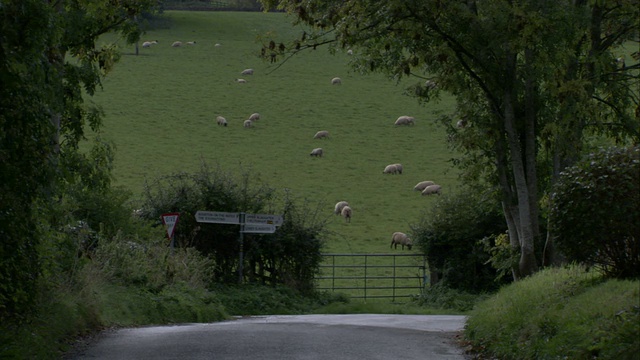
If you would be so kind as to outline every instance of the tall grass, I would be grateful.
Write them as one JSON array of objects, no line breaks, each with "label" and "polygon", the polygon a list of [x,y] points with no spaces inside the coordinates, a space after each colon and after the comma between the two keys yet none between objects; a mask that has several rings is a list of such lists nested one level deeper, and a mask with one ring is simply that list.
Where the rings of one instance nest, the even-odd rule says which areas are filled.
[{"label": "tall grass", "polygon": [[[104,89],[92,99],[105,110],[105,125],[101,136],[115,142],[117,149],[115,172],[116,183],[140,194],[145,182],[172,172],[196,170],[202,162],[218,164],[231,171],[243,168],[258,172],[263,179],[283,193],[287,191],[295,198],[312,200],[324,208],[329,221],[326,252],[371,253],[387,253],[391,234],[396,231],[409,232],[409,224],[417,220],[433,200],[411,190],[421,180],[432,180],[443,185],[444,191],[450,191],[456,183],[456,174],[447,161],[453,155],[446,149],[444,132],[432,122],[439,112],[452,110],[452,100],[446,97],[441,103],[421,106],[415,98],[404,95],[404,88],[421,79],[412,79],[397,83],[380,75],[362,75],[352,72],[348,65],[350,57],[339,51],[334,57],[324,48],[300,53],[281,64],[272,64],[259,59],[262,38],[286,42],[302,31],[292,27],[287,15],[279,13],[190,12],[167,11],[172,24],[169,28],[150,31],[142,39],[160,41],[155,47],[140,50],[140,55],[134,55],[133,47],[123,47],[125,55],[104,83]],[[354,210],[351,224],[332,214],[333,206],[339,200],[348,200]],[[394,127],[395,118],[404,114],[416,117],[416,125],[411,127]],[[403,163],[403,175],[383,175],[382,171],[388,163]],[[263,116],[251,129],[242,128],[242,122],[254,111]],[[235,80],[246,67],[255,69],[255,75],[245,77],[249,83],[239,85]],[[313,136],[317,130],[329,130],[331,138],[327,140],[314,140]],[[196,41],[196,45],[173,48],[169,45],[175,40]],[[321,158],[310,157],[309,152],[316,147],[323,147],[326,154]],[[229,127],[218,127],[215,122],[216,115],[227,117]],[[343,79],[342,86],[332,86],[329,79],[338,75]]]}]

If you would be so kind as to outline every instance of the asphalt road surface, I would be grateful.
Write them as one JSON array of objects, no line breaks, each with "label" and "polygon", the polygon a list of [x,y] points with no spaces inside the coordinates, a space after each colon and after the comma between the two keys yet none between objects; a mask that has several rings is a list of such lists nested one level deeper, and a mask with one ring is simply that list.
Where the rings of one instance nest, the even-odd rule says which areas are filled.
[{"label": "asphalt road surface", "polygon": [[155,360],[172,359],[217,359],[230,360],[249,359],[253,360],[274,359],[280,360],[297,359],[307,360],[324,359],[364,360],[375,359],[393,360],[408,359],[444,359],[457,360],[468,359],[461,348],[455,344],[454,338],[464,327],[465,317],[446,315],[382,315],[364,314],[360,315],[316,315],[248,317],[226,322],[120,329],[103,333],[85,347],[77,350],[69,359],[151,359]]}]

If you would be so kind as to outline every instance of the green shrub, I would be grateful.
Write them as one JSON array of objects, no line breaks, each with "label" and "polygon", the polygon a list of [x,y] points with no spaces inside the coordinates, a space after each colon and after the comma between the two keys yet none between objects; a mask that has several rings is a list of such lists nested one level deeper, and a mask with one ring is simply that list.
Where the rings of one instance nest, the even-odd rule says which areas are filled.
[{"label": "green shrub", "polygon": [[492,255],[484,249],[489,241],[489,246],[495,246],[495,239],[507,229],[497,201],[487,193],[470,188],[462,188],[460,192],[450,195],[443,195],[437,199],[433,207],[423,215],[421,223],[412,227],[414,241],[426,255],[431,272],[432,282],[442,282],[444,286],[472,293],[479,293],[496,290],[501,283],[505,283],[509,279],[499,274],[504,274],[503,269],[495,269],[489,263]]},{"label": "green shrub", "polygon": [[619,278],[640,278],[640,211],[640,146],[625,148],[606,148],[592,154],[575,166],[564,170],[554,189],[550,224],[556,236],[557,248],[570,260],[598,267],[608,276]]},{"label": "green shrub", "polygon": [[414,299],[415,302],[421,306],[426,306],[432,308],[454,310],[458,312],[466,312],[472,309],[476,303],[487,297],[475,294],[471,294],[463,291],[450,288],[443,283],[439,283],[426,289],[422,294]]}]

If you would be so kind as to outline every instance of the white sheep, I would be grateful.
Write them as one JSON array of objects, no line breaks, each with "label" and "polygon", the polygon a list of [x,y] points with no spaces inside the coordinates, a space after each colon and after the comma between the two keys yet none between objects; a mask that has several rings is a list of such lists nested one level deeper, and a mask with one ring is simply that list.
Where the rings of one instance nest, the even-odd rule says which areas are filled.
[{"label": "white sheep", "polygon": [[323,149],[321,148],[316,148],[311,151],[310,156],[321,157],[323,156]]},{"label": "white sheep", "polygon": [[395,125],[414,125],[415,123],[415,118],[410,116],[405,115],[397,118],[396,122],[395,120]]},{"label": "white sheep", "polygon": [[437,87],[437,83],[435,81],[431,80],[426,80],[425,82],[425,86],[429,89],[435,89]]},{"label": "white sheep", "polygon": [[190,41],[185,44],[189,45],[195,45],[196,43],[196,41]]},{"label": "white sheep", "polygon": [[413,190],[422,192],[425,188],[431,185],[435,185],[436,184],[432,181],[422,181],[415,185]]},{"label": "white sheep", "polygon": [[402,164],[398,163],[394,164],[392,164],[396,166],[396,169],[398,174],[402,174],[403,170],[403,168]]},{"label": "white sheep", "polygon": [[462,119],[458,121],[457,122],[456,124],[457,128],[465,128],[467,126],[468,122],[466,119]]},{"label": "white sheep", "polygon": [[182,42],[180,41],[177,41],[173,42],[171,46],[174,47],[178,47],[182,46]]},{"label": "white sheep", "polygon": [[216,120],[218,125],[227,127],[227,121],[224,117],[220,116],[217,116]]},{"label": "white sheep", "polygon": [[247,83],[247,80],[239,78],[240,79],[236,79],[236,82],[241,83]]},{"label": "white sheep", "polygon": [[432,185],[430,185],[425,188],[422,192],[422,195],[429,195],[436,194],[440,195],[441,193],[441,186],[436,184]]},{"label": "white sheep", "polygon": [[390,164],[392,165],[387,165],[383,171],[383,174],[396,174],[398,171],[397,166],[394,164]]},{"label": "white sheep", "polygon": [[259,113],[254,113],[250,115],[249,119],[253,121],[255,121],[260,120],[261,116]]},{"label": "white sheep", "polygon": [[147,41],[143,42],[142,47],[144,48],[148,48],[152,46],[153,45],[158,43],[157,40],[152,40],[154,41]]},{"label": "white sheep", "polygon": [[213,46],[216,47],[218,47],[223,46],[219,43],[217,43]]},{"label": "white sheep", "polygon": [[352,215],[352,208],[349,206],[347,205],[343,207],[341,211],[341,216],[344,217],[346,222],[349,223],[350,223]]},{"label": "white sheep", "polygon": [[244,70],[240,73],[243,75],[252,75],[254,74],[254,70],[249,68]]},{"label": "white sheep", "polygon": [[403,251],[405,246],[407,246],[408,250],[412,250],[411,249],[413,245],[412,241],[405,233],[399,232],[394,232],[392,236],[392,238],[390,248],[392,247],[396,249],[398,244],[401,244]]},{"label": "white sheep", "polygon": [[248,119],[243,122],[243,126],[246,128],[249,128],[253,126],[253,121],[249,119]]},{"label": "white sheep", "polygon": [[329,137],[329,132],[325,130],[317,131],[313,138],[316,139],[330,138]]},{"label": "white sheep", "polygon": [[350,49],[348,50],[347,51],[348,56],[349,55],[353,55],[353,51],[354,50]]},{"label": "white sheep", "polygon": [[339,77],[335,77],[331,79],[331,84],[334,85],[341,85],[341,79]]},{"label": "white sheep", "polygon": [[349,203],[346,201],[340,201],[335,204],[334,214],[339,215],[341,215],[342,211],[342,210],[345,206],[349,206]]}]

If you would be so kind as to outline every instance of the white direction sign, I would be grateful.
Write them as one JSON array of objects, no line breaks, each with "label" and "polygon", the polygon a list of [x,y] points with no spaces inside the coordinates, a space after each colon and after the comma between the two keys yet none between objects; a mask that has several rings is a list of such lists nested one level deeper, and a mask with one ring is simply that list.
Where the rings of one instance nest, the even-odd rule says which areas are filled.
[{"label": "white direction sign", "polygon": [[240,224],[240,218],[239,213],[220,212],[204,211],[197,211],[195,216],[197,222],[213,223],[234,224]]},{"label": "white direction sign", "polygon": [[245,214],[245,224],[259,225],[260,224],[267,224],[271,225],[278,226],[282,225],[283,221],[283,215],[259,214]]},{"label": "white direction sign", "polygon": [[265,224],[263,225],[244,225],[244,228],[242,232],[247,233],[274,233],[276,230],[276,226],[271,224]]}]

